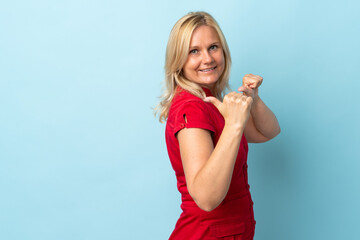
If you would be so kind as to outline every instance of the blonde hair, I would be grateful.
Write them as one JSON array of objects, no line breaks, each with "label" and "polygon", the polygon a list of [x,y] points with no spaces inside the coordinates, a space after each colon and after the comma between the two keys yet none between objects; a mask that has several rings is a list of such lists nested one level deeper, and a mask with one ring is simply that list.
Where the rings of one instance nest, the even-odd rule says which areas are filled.
[{"label": "blonde hair", "polygon": [[155,109],[155,114],[159,114],[159,121],[163,123],[167,119],[171,103],[175,95],[177,86],[179,86],[192,94],[201,98],[205,98],[206,96],[202,88],[197,84],[185,78],[182,70],[188,56],[189,47],[192,35],[195,29],[200,26],[206,25],[214,28],[218,34],[224,55],[225,63],[224,70],[218,81],[216,82],[212,92],[217,99],[222,99],[224,90],[229,88],[229,84],[228,84],[230,72],[231,60],[229,49],[225,38],[217,22],[210,14],[200,11],[202,12],[191,12],[179,19],[174,26],[171,31],[168,42],[166,51],[165,68],[165,89],[160,98],[161,100],[159,104]]}]

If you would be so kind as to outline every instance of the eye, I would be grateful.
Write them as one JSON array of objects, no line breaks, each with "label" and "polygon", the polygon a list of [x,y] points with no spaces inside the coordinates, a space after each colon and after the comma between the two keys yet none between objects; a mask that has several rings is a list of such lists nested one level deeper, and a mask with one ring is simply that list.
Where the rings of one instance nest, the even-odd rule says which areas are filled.
[{"label": "eye", "polygon": [[199,51],[196,49],[191,50],[189,53],[191,54],[195,54]]},{"label": "eye", "polygon": [[217,45],[213,45],[208,49],[213,50],[214,50],[218,48],[218,46]]}]

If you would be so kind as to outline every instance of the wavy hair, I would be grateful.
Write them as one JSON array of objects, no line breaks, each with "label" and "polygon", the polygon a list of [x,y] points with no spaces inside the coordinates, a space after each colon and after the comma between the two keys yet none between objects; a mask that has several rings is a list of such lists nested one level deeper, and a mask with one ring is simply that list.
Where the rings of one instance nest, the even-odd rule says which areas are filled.
[{"label": "wavy hair", "polygon": [[231,63],[231,59],[229,49],[225,38],[216,20],[208,13],[201,11],[199,12],[191,12],[179,19],[171,30],[166,50],[165,67],[165,88],[160,98],[161,100],[155,109],[155,114],[159,114],[159,121],[162,123],[167,120],[168,115],[171,103],[175,95],[177,86],[178,86],[200,98],[205,98],[206,96],[202,88],[197,84],[185,78],[183,71],[183,67],[188,57],[189,47],[192,35],[195,29],[204,25],[209,26],[215,29],[219,37],[224,54],[225,64],[223,73],[215,84],[212,92],[215,97],[219,99],[223,98],[224,90],[229,88],[229,79]]}]

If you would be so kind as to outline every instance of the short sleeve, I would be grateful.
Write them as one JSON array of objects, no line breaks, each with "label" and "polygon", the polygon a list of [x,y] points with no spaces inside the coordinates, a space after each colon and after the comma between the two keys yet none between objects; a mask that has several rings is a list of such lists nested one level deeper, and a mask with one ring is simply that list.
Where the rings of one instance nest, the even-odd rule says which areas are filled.
[{"label": "short sleeve", "polygon": [[[178,109],[175,116],[174,123],[174,135],[179,131],[184,128],[200,128],[208,130],[212,132],[216,132],[215,131],[214,123],[208,108],[205,102],[196,100],[188,101],[182,104]],[[186,121],[184,120],[186,116]]]}]

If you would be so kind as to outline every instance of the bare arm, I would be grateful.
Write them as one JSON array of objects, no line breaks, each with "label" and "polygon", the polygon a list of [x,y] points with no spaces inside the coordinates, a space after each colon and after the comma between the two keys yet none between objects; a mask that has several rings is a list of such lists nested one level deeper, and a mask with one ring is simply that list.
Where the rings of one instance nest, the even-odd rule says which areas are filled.
[{"label": "bare arm", "polygon": [[247,124],[244,131],[245,136],[248,142],[259,143],[268,141],[276,136],[280,133],[280,127],[277,119],[274,113],[269,109],[258,95],[258,88],[261,84],[263,80],[261,76],[250,74],[246,74],[243,79],[243,86],[239,87],[238,90],[243,91],[246,96],[250,96],[254,99],[251,110],[251,115]]},{"label": "bare arm", "polygon": [[248,121],[244,131],[245,136],[248,142],[255,143],[259,143],[268,141],[276,136],[281,132],[280,127],[277,119],[275,115],[265,104],[258,96],[253,102],[251,110],[251,115]]},{"label": "bare arm", "polygon": [[206,211],[211,211],[219,205],[225,197],[228,191],[242,135],[249,116],[252,102],[252,98],[244,96],[241,94],[232,92],[226,96],[223,103],[214,98],[208,98],[208,101],[212,102],[219,110],[224,117],[225,121],[225,125],[216,147],[214,149],[210,132],[206,130],[197,128],[183,129],[177,133],[177,137],[179,141],[181,157],[183,164],[188,189],[190,194],[199,207]]}]

